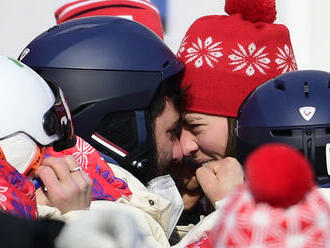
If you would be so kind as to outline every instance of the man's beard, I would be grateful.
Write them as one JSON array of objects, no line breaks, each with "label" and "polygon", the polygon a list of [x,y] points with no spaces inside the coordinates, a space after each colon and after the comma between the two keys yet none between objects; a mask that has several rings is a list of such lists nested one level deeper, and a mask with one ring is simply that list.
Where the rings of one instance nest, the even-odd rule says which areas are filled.
[{"label": "man's beard", "polygon": [[[157,166],[158,176],[166,175],[171,173],[173,167],[178,166],[182,162],[178,162],[172,159],[171,160],[171,156],[165,153],[161,154],[158,151],[156,155],[157,162]],[[170,160],[169,158],[170,156]]]}]

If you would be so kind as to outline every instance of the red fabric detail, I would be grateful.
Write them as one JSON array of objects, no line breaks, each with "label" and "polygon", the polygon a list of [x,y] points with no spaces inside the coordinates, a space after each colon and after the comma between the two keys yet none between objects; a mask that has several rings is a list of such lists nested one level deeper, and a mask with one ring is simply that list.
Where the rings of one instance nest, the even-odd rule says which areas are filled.
[{"label": "red fabric detail", "polygon": [[313,226],[313,223],[302,220],[299,224],[300,224],[300,230],[304,231],[309,229],[309,227],[310,229],[312,224]]},{"label": "red fabric detail", "polygon": [[4,161],[6,161],[5,155],[4,154],[0,146],[0,159]]},{"label": "red fabric detail", "polygon": [[[132,16],[132,20],[140,23],[144,25],[156,33],[159,37],[163,39],[163,29],[160,16],[155,5],[148,1],[140,0],[142,1],[118,0],[113,0],[103,1],[91,3],[81,6],[73,7],[80,3],[89,2],[85,0],[81,0],[79,1],[74,1],[65,5],[61,7],[55,12],[55,16],[58,24],[62,23],[66,21],[84,17],[93,16]],[[64,11],[68,11],[65,14]]]},{"label": "red fabric detail", "polygon": [[219,15],[204,16],[198,19],[191,25],[182,41],[181,45],[177,54],[179,59],[185,64],[185,71],[181,86],[182,88],[187,90],[187,108],[189,111],[237,118],[239,107],[252,91],[261,84],[283,73],[297,70],[297,67],[291,43],[288,29],[284,25],[259,22],[255,23],[244,20],[240,14],[235,14],[231,16]]},{"label": "red fabric detail", "polygon": [[285,230],[287,230],[288,226],[288,224],[286,220],[283,220],[280,224],[282,229]]},{"label": "red fabric detail", "polygon": [[117,200],[121,196],[129,197],[132,193],[129,188],[126,182],[116,177],[110,167],[102,157],[97,151],[97,150],[81,138],[77,136],[77,141],[76,145],[72,148],[59,152],[55,152],[51,147],[47,148],[45,152],[46,156],[61,157],[71,155],[75,158],[79,166],[86,172],[93,182],[92,196],[92,200],[108,200],[113,201]]},{"label": "red fabric detail", "polygon": [[213,247],[211,242],[210,233],[206,232],[201,239],[196,242],[193,243],[186,246],[186,248],[211,248]]},{"label": "red fabric detail", "polygon": [[313,175],[310,164],[306,158],[298,151],[294,148],[284,144],[266,144],[255,150],[247,159],[245,166],[248,185],[257,203],[258,202],[265,202],[277,207],[287,207],[296,203],[301,200],[310,189],[315,185],[313,181]]},{"label": "red fabric detail", "polygon": [[236,14],[241,14],[243,17],[243,19],[253,22],[259,22],[272,23],[275,21],[276,17],[276,7],[275,0],[226,0],[225,6],[225,10],[227,14],[231,15]]},{"label": "red fabric detail", "polygon": [[227,247],[231,247],[235,245],[234,240],[233,242],[232,238],[228,238],[227,242],[226,240],[226,245]]},{"label": "red fabric detail", "polygon": [[[275,208],[269,205],[262,203],[256,204],[250,204],[255,200],[249,194],[246,187],[241,187],[239,190],[235,191],[224,206],[226,210],[219,216],[219,224],[211,231],[212,243],[213,247],[230,247],[234,248],[245,247],[293,247],[318,248],[325,247],[330,241],[330,223],[329,206],[325,200],[321,198],[319,192],[313,188],[306,196],[306,199],[289,208]],[[238,207],[243,205],[249,206],[249,211],[242,213],[236,211]],[[322,199],[320,204],[318,204],[318,199]],[[284,222],[288,224],[283,225]]]},{"label": "red fabric detail", "polygon": [[35,189],[33,185],[28,178],[21,174],[13,167],[9,163],[5,161],[0,159],[0,210],[7,213],[20,217],[30,219],[37,219],[37,208],[35,196]]},{"label": "red fabric detail", "polygon": [[[245,247],[264,247],[266,248],[277,247],[285,248],[292,247],[319,248],[327,246],[330,242],[330,208],[328,203],[321,195],[315,187],[308,187],[308,192],[304,191],[304,197],[294,204],[287,207],[274,207],[266,202],[257,202],[249,187],[251,183],[250,182],[239,187],[228,198],[225,204],[220,211],[219,222],[215,228],[211,231],[212,243],[213,247],[230,247],[234,248]],[[267,183],[282,184],[282,180],[286,181],[290,177],[291,181],[299,180],[300,177],[306,178],[306,173],[309,180],[305,180],[307,185],[311,185],[310,183],[313,177],[310,172],[309,164],[303,156],[293,148],[286,145],[273,144],[269,144],[255,151],[248,159],[246,167],[247,177],[247,181],[260,180],[250,176],[249,170],[252,168],[259,177],[265,177],[263,187],[267,187]],[[275,177],[274,181],[269,181],[268,169],[274,171]],[[294,183],[290,186],[294,188],[299,192],[300,188]],[[291,174],[287,175],[285,171],[286,167]],[[281,168],[282,172],[278,173],[277,167]],[[261,166],[256,166],[256,164],[261,164]],[[277,165],[281,162],[281,166]],[[283,194],[287,193],[283,190]],[[283,199],[284,202],[288,200]]]},{"label": "red fabric detail", "polygon": [[268,243],[270,243],[274,242],[275,243],[276,242],[276,238],[273,236],[269,236],[264,240]]},{"label": "red fabric detail", "polygon": [[315,237],[312,237],[316,240],[320,241],[322,244],[322,239],[326,239],[326,237],[324,237],[324,233],[320,231],[316,232],[313,236]]}]

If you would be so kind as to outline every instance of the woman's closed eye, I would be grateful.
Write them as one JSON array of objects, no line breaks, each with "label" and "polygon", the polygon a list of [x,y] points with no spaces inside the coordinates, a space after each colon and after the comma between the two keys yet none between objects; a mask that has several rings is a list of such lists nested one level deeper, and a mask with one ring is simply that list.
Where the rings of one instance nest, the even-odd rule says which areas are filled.
[{"label": "woman's closed eye", "polygon": [[202,131],[204,124],[194,123],[190,124],[188,124],[187,127],[188,130],[195,134],[200,132],[201,131]]}]

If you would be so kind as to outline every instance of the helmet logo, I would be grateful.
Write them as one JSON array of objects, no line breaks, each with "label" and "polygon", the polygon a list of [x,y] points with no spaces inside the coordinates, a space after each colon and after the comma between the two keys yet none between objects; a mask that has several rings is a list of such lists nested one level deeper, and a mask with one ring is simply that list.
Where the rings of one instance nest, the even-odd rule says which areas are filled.
[{"label": "helmet logo", "polygon": [[61,125],[67,125],[68,124],[68,120],[66,116],[63,116],[60,121]]},{"label": "helmet logo", "polygon": [[315,107],[305,106],[307,107],[303,107],[299,108],[299,111],[302,117],[307,121],[309,121],[313,116],[316,110]]},{"label": "helmet logo", "polygon": [[133,16],[131,15],[118,15],[118,17],[124,18],[129,20],[133,20]]},{"label": "helmet logo", "polygon": [[16,65],[22,68],[25,66],[20,62],[16,60],[9,57],[7,58],[16,64]]},{"label": "helmet logo", "polygon": [[25,48],[20,55],[18,60],[21,61],[23,60],[26,55],[30,52],[30,49],[29,48]]}]

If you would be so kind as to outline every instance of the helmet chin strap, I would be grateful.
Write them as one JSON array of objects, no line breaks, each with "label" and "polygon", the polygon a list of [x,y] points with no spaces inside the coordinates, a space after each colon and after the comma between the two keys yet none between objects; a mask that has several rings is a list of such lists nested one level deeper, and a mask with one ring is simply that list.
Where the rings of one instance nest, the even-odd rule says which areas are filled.
[{"label": "helmet chin strap", "polygon": [[28,177],[32,176],[36,171],[39,167],[43,159],[44,149],[34,142],[32,138],[27,135],[23,133],[17,133],[17,134],[10,136],[7,138],[0,140],[0,158],[6,161],[16,168],[18,172],[23,174]]}]

